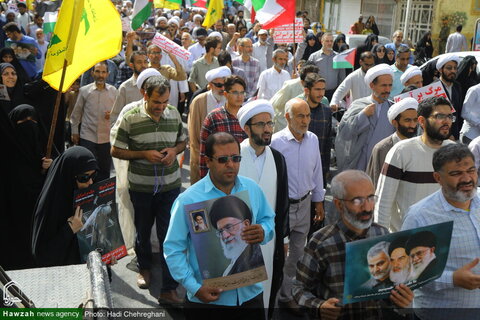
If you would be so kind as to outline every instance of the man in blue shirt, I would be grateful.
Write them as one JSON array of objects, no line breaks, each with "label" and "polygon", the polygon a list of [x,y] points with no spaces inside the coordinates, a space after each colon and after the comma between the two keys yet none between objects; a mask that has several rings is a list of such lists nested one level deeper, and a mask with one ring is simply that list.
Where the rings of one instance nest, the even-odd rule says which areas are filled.
[{"label": "man in blue shirt", "polygon": [[480,255],[480,199],[476,188],[478,177],[474,162],[474,157],[466,145],[460,144],[449,144],[437,150],[433,156],[434,179],[441,185],[441,189],[412,206],[409,210],[402,226],[402,230],[415,228],[454,220],[450,250],[444,271],[440,278],[416,290],[413,307],[418,318],[423,320],[432,319],[471,319],[478,318],[478,310],[473,309],[480,306],[480,271],[479,259]]},{"label": "man in blue shirt", "polygon": [[207,165],[209,169],[209,174],[181,194],[174,203],[171,213],[171,219],[164,244],[164,255],[173,278],[184,286],[187,291],[187,300],[185,308],[186,319],[194,319],[203,318],[198,314],[202,309],[223,306],[213,314],[207,310],[210,320],[214,314],[216,319],[224,317],[239,319],[264,319],[264,312],[262,298],[262,287],[260,283],[232,290],[224,291],[220,289],[203,285],[202,277],[192,241],[189,232],[184,206],[190,204],[235,194],[241,191],[248,190],[249,197],[252,213],[252,220],[250,225],[244,227],[240,237],[248,244],[265,244],[272,239],[274,232],[274,213],[259,186],[252,180],[241,176],[237,176],[241,159],[239,144],[231,134],[224,132],[219,132],[209,136],[206,142]]}]

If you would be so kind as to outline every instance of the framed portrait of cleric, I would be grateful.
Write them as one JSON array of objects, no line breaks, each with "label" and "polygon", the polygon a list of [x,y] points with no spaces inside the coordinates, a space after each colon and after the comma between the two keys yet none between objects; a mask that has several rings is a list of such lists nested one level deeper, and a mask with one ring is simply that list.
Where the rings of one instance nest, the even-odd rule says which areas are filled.
[{"label": "framed portrait of cleric", "polygon": [[191,221],[190,222],[193,226],[193,232],[196,233],[207,232],[210,230],[209,223],[207,217],[207,213],[205,209],[202,209],[198,210],[193,210],[189,215]]},{"label": "framed portrait of cleric", "polygon": [[372,238],[346,243],[346,259],[343,303],[347,304],[362,301],[388,298],[395,286],[402,283],[408,286],[413,290],[422,286],[440,277],[445,267],[450,246],[453,225],[453,221],[407,230]]},{"label": "framed portrait of cleric", "polygon": [[261,250],[259,244],[247,244],[241,237],[241,233],[245,227],[251,224],[255,224],[255,218],[252,214],[247,190],[236,194],[191,204],[185,206],[185,212],[191,237],[204,285],[220,288],[224,290],[229,290],[251,285],[268,279]]}]

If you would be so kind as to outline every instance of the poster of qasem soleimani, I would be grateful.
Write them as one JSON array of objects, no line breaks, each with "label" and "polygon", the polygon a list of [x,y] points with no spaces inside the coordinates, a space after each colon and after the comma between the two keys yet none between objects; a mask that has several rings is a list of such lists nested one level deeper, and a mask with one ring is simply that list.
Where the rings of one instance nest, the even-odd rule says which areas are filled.
[{"label": "poster of qasem soleimani", "polygon": [[268,279],[261,250],[259,244],[247,244],[240,235],[244,227],[256,223],[255,219],[252,214],[247,190],[237,194],[186,205],[185,210],[187,222],[204,285],[220,288],[224,290],[230,290],[250,285]]},{"label": "poster of qasem soleimani", "polygon": [[113,177],[94,184],[87,188],[76,190],[74,194],[74,208],[80,206],[83,211],[83,227],[77,234],[82,261],[87,261],[87,257],[90,252],[94,250],[99,250],[102,256],[102,260],[108,265],[111,261],[112,256],[119,259],[127,255],[127,250],[125,245],[120,227],[115,199],[116,181],[115,177]]},{"label": "poster of qasem soleimani", "polygon": [[402,231],[381,236],[352,242],[346,244],[346,265],[344,287],[343,303],[347,304],[362,301],[388,298],[394,286],[402,283],[414,290],[440,277],[445,267],[450,246],[453,225],[453,221],[443,223]]}]

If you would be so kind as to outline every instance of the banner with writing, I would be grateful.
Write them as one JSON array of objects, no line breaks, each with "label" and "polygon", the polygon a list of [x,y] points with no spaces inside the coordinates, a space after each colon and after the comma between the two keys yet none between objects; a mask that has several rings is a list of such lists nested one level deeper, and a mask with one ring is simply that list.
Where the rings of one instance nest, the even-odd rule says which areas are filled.
[{"label": "banner with writing", "polygon": [[448,99],[447,95],[440,81],[436,81],[431,84],[403,94],[398,95],[393,98],[395,103],[407,97],[411,97],[415,99],[419,102],[427,98],[432,97],[436,97],[440,96],[444,97]]},{"label": "banner with writing", "polygon": [[152,44],[156,45],[166,52],[175,55],[175,56],[184,60],[188,60],[191,54],[189,51],[162,35],[158,33],[156,33],[152,41]]},{"label": "banner with writing", "polygon": [[[277,27],[274,30],[274,43],[300,43],[304,41],[303,30],[303,22],[302,18],[295,18],[295,29],[293,23]],[[295,38],[294,35],[294,30],[295,32]]]}]

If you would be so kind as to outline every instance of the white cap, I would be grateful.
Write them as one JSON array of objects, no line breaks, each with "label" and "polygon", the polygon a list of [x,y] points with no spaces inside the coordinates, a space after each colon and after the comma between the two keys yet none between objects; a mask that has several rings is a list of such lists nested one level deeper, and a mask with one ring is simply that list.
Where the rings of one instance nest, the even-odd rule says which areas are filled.
[{"label": "white cap", "polygon": [[231,75],[231,71],[229,67],[225,66],[223,66],[208,71],[205,75],[206,80],[209,82],[213,81],[214,79],[227,77]]},{"label": "white cap", "polygon": [[419,75],[422,76],[422,72],[420,68],[416,66],[410,66],[410,67],[406,69],[406,70],[400,78],[401,83],[405,86],[405,83],[412,78]]},{"label": "white cap", "polygon": [[244,129],[247,121],[256,115],[262,113],[269,113],[273,120],[274,114],[274,110],[272,104],[268,100],[264,99],[259,99],[248,102],[237,111],[237,116],[240,126]]},{"label": "white cap", "polygon": [[399,114],[408,109],[412,109],[417,110],[418,108],[418,102],[415,98],[407,97],[394,104],[388,109],[387,116],[390,123],[396,118]]},{"label": "white cap", "polygon": [[208,36],[209,37],[219,37],[221,41],[222,40],[223,42],[223,37],[221,33],[216,31],[211,32]]},{"label": "white cap", "polygon": [[451,53],[452,54],[445,54],[440,57],[437,61],[436,66],[437,70],[440,70],[447,62],[452,61],[456,61],[457,63],[457,67],[460,62],[460,58],[455,54]]},{"label": "white cap", "polygon": [[262,29],[258,31],[258,35],[264,34],[268,34],[267,30],[263,29]]},{"label": "white cap", "polygon": [[389,75],[393,78],[393,71],[389,65],[384,63],[375,66],[369,69],[366,74],[364,79],[367,86],[369,86],[372,81],[378,77],[382,75]]},{"label": "white cap", "polygon": [[173,18],[172,18],[168,20],[168,25],[173,24],[175,24],[178,28],[180,25],[180,24],[178,20]]},{"label": "white cap", "polygon": [[154,76],[161,76],[161,74],[157,69],[153,68],[147,68],[138,75],[136,83],[139,90],[142,89],[143,84],[149,77]]}]

